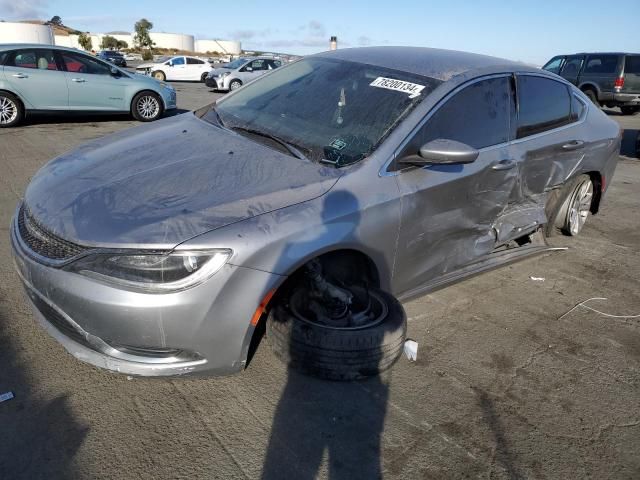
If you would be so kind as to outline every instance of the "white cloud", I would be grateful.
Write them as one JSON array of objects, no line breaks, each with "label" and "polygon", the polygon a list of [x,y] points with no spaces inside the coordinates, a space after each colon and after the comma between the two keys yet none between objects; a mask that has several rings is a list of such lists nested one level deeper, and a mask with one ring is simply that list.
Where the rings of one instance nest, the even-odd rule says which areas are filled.
[{"label": "white cloud", "polygon": [[0,0],[0,18],[7,20],[26,20],[43,19],[46,15],[46,9],[48,6],[48,0]]}]

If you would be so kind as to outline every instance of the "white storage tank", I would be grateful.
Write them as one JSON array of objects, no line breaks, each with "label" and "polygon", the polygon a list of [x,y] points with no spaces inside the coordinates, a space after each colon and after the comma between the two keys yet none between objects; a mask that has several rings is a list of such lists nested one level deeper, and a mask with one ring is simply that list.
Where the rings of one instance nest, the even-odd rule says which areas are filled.
[{"label": "white storage tank", "polygon": [[195,51],[195,41],[193,35],[178,34],[172,33],[150,32],[150,36],[155,45],[156,48],[162,48],[188,51],[192,52]]},{"label": "white storage tank", "polygon": [[200,53],[213,52],[217,52],[232,55],[238,55],[242,52],[241,47],[241,41],[219,40],[201,39],[203,40],[196,40],[195,45],[196,51]]},{"label": "white storage tank", "polygon": [[55,41],[55,45],[79,49],[82,49],[78,41],[79,36],[73,34],[69,35],[54,35]]},{"label": "white storage tank", "polygon": [[51,27],[47,25],[27,23],[17,22],[0,22],[0,43],[26,43],[45,44],[54,45],[54,35]]}]

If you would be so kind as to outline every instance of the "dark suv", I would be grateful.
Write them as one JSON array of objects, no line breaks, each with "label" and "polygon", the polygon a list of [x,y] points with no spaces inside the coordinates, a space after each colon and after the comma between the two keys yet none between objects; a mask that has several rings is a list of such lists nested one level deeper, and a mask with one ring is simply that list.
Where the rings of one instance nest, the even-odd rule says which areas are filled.
[{"label": "dark suv", "polygon": [[544,65],[543,69],[560,75],[580,88],[597,106],[620,107],[623,114],[632,115],[640,110],[640,54],[618,53],[581,53],[572,55],[562,55],[554,57]]},{"label": "dark suv", "polygon": [[117,66],[122,67],[126,67],[127,65],[123,55],[120,52],[107,50],[103,50],[98,53],[97,57],[110,62]]}]

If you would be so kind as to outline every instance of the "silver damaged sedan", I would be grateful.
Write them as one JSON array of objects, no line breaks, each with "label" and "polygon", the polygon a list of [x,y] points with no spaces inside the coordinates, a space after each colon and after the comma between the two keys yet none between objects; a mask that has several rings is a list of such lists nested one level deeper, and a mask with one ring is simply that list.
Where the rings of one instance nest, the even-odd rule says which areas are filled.
[{"label": "silver damaged sedan", "polygon": [[13,218],[11,237],[17,269],[39,322],[74,356],[93,365],[132,375],[228,374],[244,368],[264,330],[274,353],[291,367],[323,378],[349,380],[373,375],[391,366],[403,349],[407,321],[400,301],[424,294],[482,271],[547,250],[546,237],[556,233],[578,235],[591,214],[597,213],[616,166],[621,136],[619,127],[570,84],[554,74],[501,59],[458,52],[420,48],[376,47],[323,52],[277,69],[203,109],[117,133],[86,144],[47,163],[32,180]]}]

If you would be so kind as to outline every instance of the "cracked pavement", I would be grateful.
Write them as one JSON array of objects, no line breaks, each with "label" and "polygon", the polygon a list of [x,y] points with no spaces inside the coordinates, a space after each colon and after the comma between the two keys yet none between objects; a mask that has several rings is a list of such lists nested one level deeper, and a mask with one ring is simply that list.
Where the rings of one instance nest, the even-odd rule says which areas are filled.
[{"label": "cracked pavement", "polygon": [[[570,247],[565,251],[550,252],[476,277],[406,304],[409,337],[419,342],[417,363],[402,359],[379,379],[347,384],[320,381],[289,372],[269,351],[268,339],[264,339],[248,369],[238,376],[208,379],[129,379],[78,362],[37,326],[26,303],[9,255],[8,226],[18,199],[34,172],[52,157],[83,142],[136,124],[125,117],[38,118],[23,128],[0,131],[1,192],[0,293],[0,392],[13,391],[15,399],[0,404],[0,470],[2,478],[208,478],[374,478],[607,479],[640,479],[640,318],[614,318],[575,305],[595,296],[608,299],[588,302],[589,307],[608,314],[625,317],[640,314],[640,161],[623,156],[599,215],[590,218],[579,238],[553,237],[553,245]],[[198,107],[218,97],[201,84],[177,84],[179,106],[188,110]],[[640,118],[611,115],[627,129],[623,152],[628,154],[633,134],[640,130]]]}]

